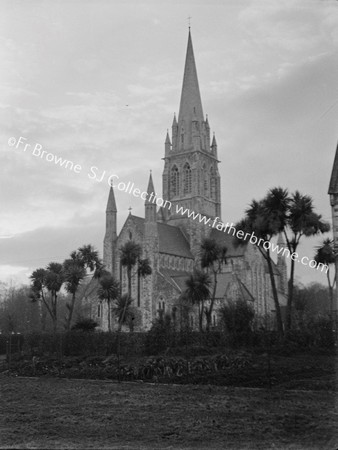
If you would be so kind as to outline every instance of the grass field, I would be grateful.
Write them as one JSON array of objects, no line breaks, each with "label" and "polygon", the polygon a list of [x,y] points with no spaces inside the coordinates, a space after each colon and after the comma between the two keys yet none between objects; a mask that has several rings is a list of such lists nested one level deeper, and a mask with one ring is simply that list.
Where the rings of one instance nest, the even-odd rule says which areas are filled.
[{"label": "grass field", "polygon": [[0,379],[1,393],[0,448],[87,449],[304,449],[323,449],[334,450],[338,448],[338,408],[333,391],[290,391],[241,388],[201,385],[172,385],[137,383],[126,383],[118,384],[114,382],[49,378],[18,378],[2,375]]}]

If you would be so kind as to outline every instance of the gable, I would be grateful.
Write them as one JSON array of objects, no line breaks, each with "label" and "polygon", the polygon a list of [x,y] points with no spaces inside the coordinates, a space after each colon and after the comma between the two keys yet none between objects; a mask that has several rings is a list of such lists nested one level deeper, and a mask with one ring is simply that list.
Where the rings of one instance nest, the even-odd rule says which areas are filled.
[{"label": "gable", "polygon": [[[171,255],[193,259],[189,244],[179,227],[174,226],[159,222],[157,222],[157,227],[159,242],[159,252]],[[119,238],[125,235],[128,229],[135,230],[136,236],[132,238],[136,241],[143,241],[145,230],[145,219],[140,217],[129,214],[121,230]]]}]

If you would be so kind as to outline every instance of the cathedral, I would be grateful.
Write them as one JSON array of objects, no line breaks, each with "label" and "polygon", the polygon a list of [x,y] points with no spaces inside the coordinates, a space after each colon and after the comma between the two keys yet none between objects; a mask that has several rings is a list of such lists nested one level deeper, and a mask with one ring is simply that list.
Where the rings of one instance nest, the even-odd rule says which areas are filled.
[{"label": "cathedral", "polygon": [[[167,131],[164,147],[164,165],[162,177],[162,206],[158,206],[153,200],[156,193],[151,173],[146,191],[144,207],[144,217],[135,216],[130,212],[118,234],[117,229],[117,208],[113,187],[110,188],[106,213],[106,231],[104,239],[103,261],[106,267],[121,283],[122,294],[127,292],[127,276],[125,268],[121,266],[119,249],[130,239],[142,247],[142,258],[148,258],[152,269],[152,274],[142,278],[134,276],[132,280],[132,290],[133,306],[138,312],[138,320],[135,324],[135,331],[148,330],[161,312],[172,316],[179,311],[181,296],[185,289],[185,282],[196,266],[201,242],[204,237],[209,237],[227,247],[226,260],[218,277],[215,306],[212,317],[212,326],[217,328],[219,319],[217,312],[221,305],[228,300],[244,299],[252,303],[257,316],[274,316],[274,307],[267,264],[256,246],[249,243],[239,246],[235,244],[235,237],[209,224],[221,221],[221,180],[219,172],[218,148],[215,135],[211,136],[208,118],[203,112],[191,35],[189,30],[183,81],[178,117],[174,116],[171,130],[171,137]],[[286,304],[286,264],[284,256],[278,256],[277,262],[274,266],[275,276],[281,305]],[[107,330],[107,316],[106,305],[99,303],[95,319],[103,330]],[[198,309],[191,308],[188,321],[192,329],[198,329]],[[194,211],[205,217],[204,221],[196,220],[181,211]]]}]

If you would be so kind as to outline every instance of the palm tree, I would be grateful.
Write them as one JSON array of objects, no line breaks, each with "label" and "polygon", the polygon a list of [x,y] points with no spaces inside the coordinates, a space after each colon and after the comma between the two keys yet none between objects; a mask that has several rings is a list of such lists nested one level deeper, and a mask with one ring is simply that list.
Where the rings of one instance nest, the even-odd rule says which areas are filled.
[{"label": "palm tree", "polygon": [[128,287],[128,293],[130,298],[132,297],[131,293],[132,269],[137,263],[139,261],[142,251],[141,246],[133,241],[131,240],[125,243],[120,249],[121,258],[120,261],[121,265],[127,269]]},{"label": "palm tree", "polygon": [[206,330],[209,331],[210,329],[212,313],[214,305],[216,295],[218,276],[219,273],[221,273],[222,265],[227,263],[226,256],[227,248],[223,246],[218,243],[213,239],[209,238],[204,238],[201,244],[200,257],[201,255],[201,267],[212,273],[213,279],[213,289],[211,295],[209,308],[205,307],[205,312],[207,321]]},{"label": "palm tree", "polygon": [[[132,271],[133,267],[137,265],[138,287],[138,296],[140,292],[140,278],[143,277],[143,278],[152,273],[151,267],[147,258],[141,260],[142,249],[140,245],[131,240],[125,243],[120,249],[121,258],[120,262],[122,266],[126,267],[127,271],[128,285],[128,295],[132,302],[132,289],[131,285],[133,276]],[[124,304],[127,305],[127,303]]]},{"label": "palm tree", "polygon": [[44,276],[42,284],[42,288],[45,287],[50,295],[50,303],[47,309],[49,311],[53,324],[53,331],[56,332],[57,326],[57,297],[60,290],[64,281],[63,266],[62,264],[54,262],[48,263],[48,265],[44,273]]},{"label": "palm tree", "polygon": [[189,277],[185,282],[186,286],[186,290],[184,291],[183,296],[188,299],[193,305],[196,304],[198,305],[199,317],[199,330],[203,332],[203,320],[204,302],[210,295],[210,289],[211,281],[210,277],[208,273],[197,270],[195,270]]},{"label": "palm tree", "polygon": [[115,305],[113,309],[114,314],[117,316],[118,322],[118,331],[120,332],[124,323],[130,323],[130,322],[133,318],[132,310],[131,308],[132,300],[129,296],[129,294],[125,294],[121,296],[118,296],[116,299]]},{"label": "palm tree", "polygon": [[[270,252],[270,245],[263,247],[264,242],[270,242],[273,237],[279,234],[280,231],[284,229],[285,221],[284,216],[278,211],[278,207],[271,198],[267,197],[259,201],[253,200],[245,212],[245,217],[235,227],[249,234],[254,233],[257,238],[263,241],[263,245],[256,245],[267,263],[276,313],[277,329],[281,338],[284,333],[278,294],[275,277],[274,276],[273,263]],[[284,198],[287,197],[287,191],[283,192],[284,191],[277,187],[280,198]],[[246,240],[238,240],[238,245],[243,245]]]},{"label": "palm tree", "polygon": [[[291,254],[296,253],[300,240],[303,236],[307,237],[316,235],[316,234],[328,232],[330,228],[329,224],[323,221],[322,220],[322,216],[314,212],[314,206],[311,196],[303,195],[297,191],[291,195],[289,203],[287,221],[287,227],[284,227],[284,233],[288,248]],[[291,329],[294,284],[295,262],[294,258],[291,258],[291,263],[286,318],[286,328]]]},{"label": "palm tree", "polygon": [[138,302],[138,306],[140,306],[140,302],[141,282],[141,278],[144,278],[152,273],[152,269],[149,262],[148,258],[144,258],[146,259],[139,259],[138,263],[137,274],[137,282]]},{"label": "palm tree", "polygon": [[75,258],[65,260],[63,264],[64,271],[65,285],[66,291],[72,295],[71,302],[66,304],[68,310],[68,314],[66,318],[66,329],[70,331],[71,324],[75,303],[76,298],[76,294],[81,283],[86,275],[86,270],[82,264],[81,260]]},{"label": "palm tree", "polygon": [[105,274],[103,265],[98,255],[98,251],[90,244],[80,247],[77,251],[73,251],[70,255],[70,259],[65,260],[63,264],[65,277],[66,287],[67,292],[72,295],[71,303],[66,305],[68,309],[68,314],[66,318],[66,330],[70,329],[77,293],[81,283],[84,279],[88,271],[93,272],[93,278],[97,279]]},{"label": "palm tree", "polygon": [[111,301],[117,299],[119,295],[119,283],[112,275],[108,274],[103,276],[99,279],[99,283],[98,294],[100,300],[104,300],[107,302],[108,310],[108,331],[111,331]]},{"label": "palm tree", "polygon": [[[311,236],[319,233],[323,233],[329,230],[329,225],[321,220],[321,216],[315,213],[312,198],[306,195],[302,195],[297,191],[290,196],[287,190],[280,187],[271,189],[261,202],[253,201],[246,213],[245,219],[238,224],[238,228],[249,233],[253,231],[257,237],[267,241],[281,232],[284,234],[290,255],[296,253],[300,240],[304,236]],[[276,311],[278,330],[282,333],[282,324],[278,299],[278,295],[274,278],[272,261],[270,255],[270,248],[259,246],[259,250],[267,261]],[[294,279],[295,267],[295,259],[291,257],[291,265],[287,305],[286,322],[286,328],[290,330],[291,324],[291,317],[293,298]]]},{"label": "palm tree", "polygon": [[30,297],[33,302],[37,301],[41,301],[41,323],[42,331],[45,331],[46,323],[46,314],[47,310],[51,317],[52,313],[49,306],[44,289],[44,285],[45,275],[46,269],[40,268],[32,272],[30,277],[31,281],[31,290]]},{"label": "palm tree", "polygon": [[333,308],[333,291],[337,275],[335,271],[333,279],[331,282],[330,271],[330,265],[334,264],[334,269],[335,267],[334,240],[330,238],[326,238],[323,242],[321,246],[317,247],[317,250],[314,259],[317,264],[324,264],[328,266],[328,269],[326,273],[328,282],[330,303],[330,313],[332,318]]},{"label": "palm tree", "polygon": [[[98,252],[91,244],[87,244],[89,245],[84,245],[78,249],[78,250],[75,254],[75,258],[80,260],[84,267],[88,268],[91,272],[98,270],[100,270],[102,266],[102,263],[99,257]],[[74,251],[73,254],[74,256]]]}]

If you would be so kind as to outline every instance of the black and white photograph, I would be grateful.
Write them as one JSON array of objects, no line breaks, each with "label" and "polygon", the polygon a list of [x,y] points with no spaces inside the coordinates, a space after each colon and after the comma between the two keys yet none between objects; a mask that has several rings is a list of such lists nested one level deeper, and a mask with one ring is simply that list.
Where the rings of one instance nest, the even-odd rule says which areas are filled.
[{"label": "black and white photograph", "polygon": [[0,449],[251,450],[338,450],[337,354],[338,332],[338,6],[337,0],[14,0],[0,0],[0,173]]}]

